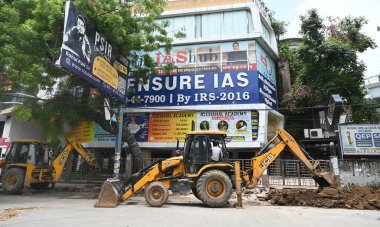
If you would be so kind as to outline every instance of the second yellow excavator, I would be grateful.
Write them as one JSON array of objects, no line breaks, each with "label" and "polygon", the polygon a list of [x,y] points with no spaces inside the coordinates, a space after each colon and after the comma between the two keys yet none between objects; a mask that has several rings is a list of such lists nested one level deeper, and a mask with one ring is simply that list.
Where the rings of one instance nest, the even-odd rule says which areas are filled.
[{"label": "second yellow excavator", "polygon": [[58,154],[53,160],[49,160],[48,147],[40,141],[34,140],[21,140],[13,141],[9,146],[2,160],[0,160],[0,167],[2,170],[2,175],[1,179],[3,191],[8,194],[20,194],[24,188],[30,188],[39,190],[46,189],[50,184],[54,185],[60,178],[64,169],[65,164],[72,150],[77,151],[90,166],[95,166],[95,157],[90,153],[79,143],[72,137],[68,136],[67,138],[67,144]]},{"label": "second yellow excavator", "polygon": [[[249,189],[255,188],[261,175],[283,150],[287,147],[311,172],[316,182],[322,187],[335,185],[335,177],[333,173],[327,172],[323,172],[318,161],[311,158],[297,143],[292,136],[284,130],[279,130],[274,138],[263,147],[251,160],[250,170],[246,171],[242,171],[238,161],[233,164],[230,163],[225,142],[226,136],[226,132],[190,132],[187,136],[185,141],[184,148],[180,156],[171,158],[164,160],[158,160],[132,176],[130,180],[123,185],[119,180],[109,179],[103,184],[98,200],[94,206],[97,207],[116,207],[119,203],[128,199],[141,190],[145,190],[145,198],[148,204],[154,207],[159,207],[166,203],[169,195],[168,190],[175,188],[180,188],[184,185],[189,185],[195,197],[200,200],[209,207],[221,207],[226,205],[232,193],[233,188],[235,188],[238,196],[238,201],[237,206],[241,206],[241,188],[242,184]],[[217,141],[222,151],[222,159],[217,162],[211,161],[212,149],[211,143]],[[276,143],[273,147],[269,145]]]}]

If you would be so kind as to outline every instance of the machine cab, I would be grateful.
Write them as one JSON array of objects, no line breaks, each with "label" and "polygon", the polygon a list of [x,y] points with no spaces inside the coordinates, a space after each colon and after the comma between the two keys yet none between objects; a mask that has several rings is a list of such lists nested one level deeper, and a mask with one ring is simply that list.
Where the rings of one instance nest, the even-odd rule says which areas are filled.
[{"label": "machine cab", "polygon": [[39,141],[31,140],[21,140],[19,141],[15,141],[11,143],[7,149],[4,160],[7,165],[14,164],[21,164],[31,163],[36,166],[42,167],[46,163],[48,162],[47,148],[44,144]]},{"label": "machine cab", "polygon": [[209,132],[211,131],[206,132],[202,131],[203,132],[190,132],[186,138],[184,148],[184,160],[186,172],[191,174],[196,173],[205,165],[212,163],[218,163],[211,160],[212,150],[213,144],[217,142],[219,148],[221,148],[222,154],[218,162],[224,163],[228,162],[228,155],[225,142],[226,134],[225,132]]}]

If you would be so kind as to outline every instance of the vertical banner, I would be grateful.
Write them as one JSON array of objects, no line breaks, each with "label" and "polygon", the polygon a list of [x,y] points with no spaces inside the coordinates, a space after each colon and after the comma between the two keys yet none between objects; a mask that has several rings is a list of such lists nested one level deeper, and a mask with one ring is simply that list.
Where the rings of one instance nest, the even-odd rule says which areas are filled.
[{"label": "vertical banner", "polygon": [[105,35],[97,31],[92,23],[81,13],[79,9],[75,8],[71,1],[67,1],[65,9],[64,34],[60,57],[58,61],[58,64],[77,76],[83,79],[107,93],[115,97],[120,101],[125,102],[127,92],[126,87],[126,76],[128,73],[128,60],[120,55],[120,51],[113,45],[109,43]]},{"label": "vertical banner", "polygon": [[195,129],[205,131],[209,130],[214,131],[226,131],[227,135],[233,142],[237,142],[252,141],[252,135],[251,112],[249,111],[198,111],[197,114],[197,125]]},{"label": "vertical banner", "polygon": [[258,111],[251,111],[251,119],[252,135],[252,141],[256,141],[258,138],[258,133],[259,119],[259,115]]},{"label": "vertical banner", "polygon": [[275,71],[276,67],[275,63],[271,58],[264,50],[258,43],[256,48],[257,50],[257,70],[268,80],[273,84],[276,85],[276,76]]},{"label": "vertical banner", "polygon": [[177,140],[184,141],[187,133],[195,129],[196,113],[194,112],[161,112],[157,113],[150,113],[149,119],[149,123],[148,142],[173,142]]}]

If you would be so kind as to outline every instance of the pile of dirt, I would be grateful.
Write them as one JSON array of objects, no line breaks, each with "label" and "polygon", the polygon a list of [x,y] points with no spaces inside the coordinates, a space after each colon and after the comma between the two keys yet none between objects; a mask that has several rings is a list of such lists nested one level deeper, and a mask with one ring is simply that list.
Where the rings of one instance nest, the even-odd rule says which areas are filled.
[{"label": "pile of dirt", "polygon": [[296,206],[307,206],[331,208],[363,209],[370,210],[380,210],[380,190],[376,190],[366,187],[351,184],[338,189],[329,187],[321,189],[271,189],[269,193],[269,198],[271,199],[271,203],[275,205]]}]

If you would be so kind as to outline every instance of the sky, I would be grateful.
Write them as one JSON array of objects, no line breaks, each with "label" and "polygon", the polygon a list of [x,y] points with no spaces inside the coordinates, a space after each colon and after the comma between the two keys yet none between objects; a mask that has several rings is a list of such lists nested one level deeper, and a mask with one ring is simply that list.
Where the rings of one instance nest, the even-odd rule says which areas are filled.
[{"label": "sky", "polygon": [[346,16],[352,16],[356,17],[363,16],[368,20],[368,24],[364,26],[362,31],[367,35],[374,39],[378,47],[375,49],[370,49],[363,53],[359,54],[359,58],[367,65],[367,69],[365,73],[365,77],[371,77],[380,74],[380,31],[377,31],[377,26],[380,26],[380,0],[300,0],[266,0],[264,1],[271,10],[275,11],[275,18],[281,20],[289,22],[287,29],[288,31],[284,38],[297,37],[300,29],[300,22],[299,15],[305,15],[309,9],[315,8],[321,17],[325,19],[328,16],[338,17],[342,18]]}]

